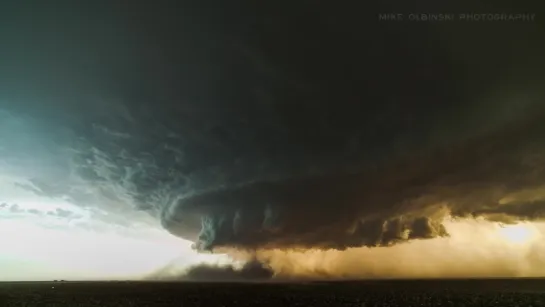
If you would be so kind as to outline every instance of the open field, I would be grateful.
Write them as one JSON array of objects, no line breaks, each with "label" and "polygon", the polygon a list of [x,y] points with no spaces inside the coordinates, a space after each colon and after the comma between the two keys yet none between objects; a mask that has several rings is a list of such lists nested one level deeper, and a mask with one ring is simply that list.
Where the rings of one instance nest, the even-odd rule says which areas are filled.
[{"label": "open field", "polygon": [[545,306],[545,279],[473,279],[469,280],[401,280],[291,283],[204,283],[182,282],[22,282],[0,283],[0,306],[168,306],[314,306],[377,306],[499,306],[513,307],[518,306]]}]

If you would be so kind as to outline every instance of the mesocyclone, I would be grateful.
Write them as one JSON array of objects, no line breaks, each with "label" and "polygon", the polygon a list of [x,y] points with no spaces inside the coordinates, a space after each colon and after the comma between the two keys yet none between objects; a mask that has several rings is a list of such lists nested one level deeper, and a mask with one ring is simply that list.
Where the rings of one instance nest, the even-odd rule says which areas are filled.
[{"label": "mesocyclone", "polygon": [[[246,248],[268,247],[337,248],[390,245],[409,240],[448,235],[441,223],[444,216],[479,217],[503,221],[543,219],[543,194],[516,198],[509,195],[544,185],[545,121],[543,82],[545,75],[543,28],[538,22],[505,23],[404,23],[380,20],[377,16],[393,8],[357,2],[337,6],[297,1],[287,7],[279,2],[243,3],[237,8],[218,3],[215,10],[197,6],[163,7],[133,1],[129,9],[115,6],[106,9],[98,4],[71,4],[61,10],[45,6],[38,10],[10,7],[4,22],[13,25],[1,31],[4,49],[0,106],[3,163],[10,172],[24,173],[35,192],[51,197],[63,197],[83,206],[99,206],[110,211],[143,210],[158,218],[169,232],[195,242],[195,247],[204,251],[223,246]],[[521,48],[505,48],[507,42]]]}]

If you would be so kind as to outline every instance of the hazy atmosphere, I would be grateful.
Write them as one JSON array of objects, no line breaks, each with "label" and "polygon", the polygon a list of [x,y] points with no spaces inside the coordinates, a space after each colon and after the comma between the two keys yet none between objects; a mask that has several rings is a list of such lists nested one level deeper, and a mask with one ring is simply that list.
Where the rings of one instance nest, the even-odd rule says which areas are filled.
[{"label": "hazy atmosphere", "polygon": [[[276,1],[199,4],[183,1],[162,5],[141,1],[77,1],[55,6],[39,1],[5,1],[0,6],[0,280],[90,280],[113,279],[173,280],[268,279],[342,279],[416,277],[545,277],[545,15],[540,10],[496,1],[494,6],[435,3],[422,8],[405,4],[352,1],[336,7],[325,1],[297,1],[285,6]],[[450,21],[417,21],[431,12],[453,15]],[[503,16],[500,20],[479,20],[466,18],[472,11]],[[383,14],[405,17],[395,20]]]}]

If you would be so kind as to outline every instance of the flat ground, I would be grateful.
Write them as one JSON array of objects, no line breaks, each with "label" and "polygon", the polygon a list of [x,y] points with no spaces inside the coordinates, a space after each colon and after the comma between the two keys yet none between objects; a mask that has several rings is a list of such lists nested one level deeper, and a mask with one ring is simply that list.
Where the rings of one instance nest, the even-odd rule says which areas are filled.
[{"label": "flat ground", "polygon": [[513,307],[517,306],[534,307],[545,306],[545,279],[474,279],[472,280],[410,280],[364,281],[336,282],[289,283],[203,283],[181,282],[24,282],[0,283],[0,306],[121,306],[204,306],[310,306],[314,307],[325,306],[406,306],[500,306]]}]

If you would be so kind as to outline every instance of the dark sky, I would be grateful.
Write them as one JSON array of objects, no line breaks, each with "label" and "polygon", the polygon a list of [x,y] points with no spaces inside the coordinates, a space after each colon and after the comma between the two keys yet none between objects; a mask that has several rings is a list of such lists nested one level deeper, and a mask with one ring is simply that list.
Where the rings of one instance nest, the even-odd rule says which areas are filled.
[{"label": "dark sky", "polygon": [[[50,197],[67,197],[77,204],[101,206],[111,210],[144,210],[160,219],[169,232],[198,242],[195,247],[207,249],[217,246],[259,247],[334,247],[387,245],[406,240],[448,235],[440,222],[446,213],[461,217],[480,216],[505,222],[545,217],[544,195],[508,203],[501,200],[512,192],[544,185],[545,123],[545,30],[543,9],[496,0],[493,6],[445,2],[412,4],[390,1],[343,1],[266,1],[204,2],[94,1],[54,5],[37,1],[4,1],[0,7],[0,126],[1,157],[6,165],[26,175],[37,193]],[[524,14],[533,20],[474,21],[460,20],[459,13]],[[410,14],[443,13],[454,15],[453,21],[410,22]],[[378,16],[385,13],[404,13],[404,21],[384,21]]]}]

